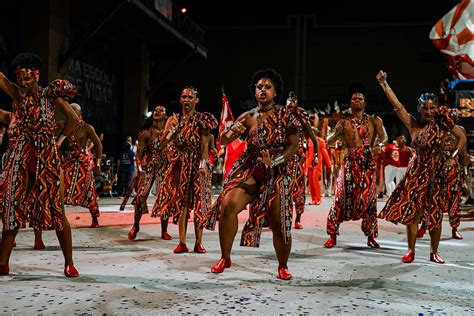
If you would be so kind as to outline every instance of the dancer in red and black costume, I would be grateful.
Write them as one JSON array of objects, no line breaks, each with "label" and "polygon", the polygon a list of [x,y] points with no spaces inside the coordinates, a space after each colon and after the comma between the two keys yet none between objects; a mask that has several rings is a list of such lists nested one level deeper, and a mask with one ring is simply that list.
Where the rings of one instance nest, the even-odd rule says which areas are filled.
[{"label": "dancer in red and black costume", "polygon": [[[92,219],[91,228],[99,227],[98,218],[100,216],[99,207],[97,201],[97,192],[94,180],[94,175],[100,174],[100,167],[103,149],[100,139],[96,133],[94,127],[84,121],[80,105],[72,102],[71,106],[75,111],[79,119],[73,131],[69,136],[64,144],[61,148],[64,173],[65,193],[65,205],[81,206],[89,209]],[[95,161],[93,155],[88,146],[90,140],[94,146],[96,155]]]},{"label": "dancer in red and black costume", "polygon": [[220,273],[231,266],[231,254],[232,246],[238,227],[238,214],[250,203],[249,219],[242,232],[241,246],[259,247],[263,224],[268,223],[273,233],[273,242],[278,260],[278,278],[288,280],[293,277],[288,270],[287,264],[291,249],[292,199],[296,178],[296,155],[299,139],[299,131],[302,127],[299,117],[302,113],[298,113],[300,107],[276,105],[282,94],[282,78],[274,69],[264,69],[254,73],[250,86],[251,93],[259,103],[257,107],[241,115],[232,126],[221,138],[221,143],[226,144],[237,138],[244,132],[248,132],[248,146],[246,152],[238,160],[226,178],[222,192],[214,203],[207,227],[211,230],[215,229],[216,220],[219,220],[219,235],[222,258],[210,269],[214,273]]},{"label": "dancer in red and black costume", "polygon": [[189,251],[186,244],[187,225],[191,210],[194,212],[194,225],[196,238],[194,252],[205,254],[206,250],[202,244],[202,232],[211,203],[212,192],[211,181],[212,176],[208,167],[209,161],[208,145],[209,131],[217,127],[217,121],[212,114],[198,112],[195,108],[199,101],[198,92],[194,87],[187,87],[182,90],[180,97],[180,102],[182,106],[182,114],[175,114],[167,120],[160,147],[163,150],[170,142],[170,164],[163,179],[166,179],[159,188],[151,216],[165,218],[173,216],[173,222],[179,226],[179,245],[174,249],[174,253],[181,253]]},{"label": "dancer in red and black costume", "polygon": [[[305,204],[306,194],[305,190],[306,186],[306,175],[307,163],[314,167],[318,164],[318,152],[319,144],[315,133],[309,121],[309,117],[303,108],[298,108],[295,112],[300,123],[305,128],[299,129],[299,144],[296,156],[296,180],[292,197],[296,214],[295,219],[295,229],[302,229],[303,227],[301,223],[301,217],[305,209]],[[298,99],[294,92],[290,92],[287,101],[287,106],[292,107],[298,107]],[[309,161],[306,156],[307,148],[304,143],[310,143],[316,151]]]},{"label": "dancer in red and black costume", "polygon": [[[12,64],[16,74],[17,85],[9,81],[4,74],[0,72],[0,88],[8,94],[13,100],[13,142],[8,151],[3,172],[0,177],[0,212],[2,216],[3,224],[2,244],[0,254],[0,275],[9,274],[9,261],[14,240],[19,228],[25,227],[27,220],[33,228],[39,230],[48,230],[55,229],[65,260],[64,274],[68,277],[76,277],[80,275],[73,265],[71,229],[64,210],[63,197],[64,190],[61,164],[58,149],[62,143],[73,130],[78,119],[72,108],[66,100],[75,96],[76,88],[66,80],[56,80],[52,82],[45,88],[40,87],[38,83],[41,60],[38,56],[33,54],[24,53],[17,55]],[[60,136],[56,138],[54,134],[55,128],[54,114],[57,107],[68,118]]]},{"label": "dancer in red and black costume", "polygon": [[[454,159],[465,145],[466,139],[461,129],[455,125],[457,118],[457,110],[438,105],[436,96],[431,93],[422,94],[418,101],[418,111],[421,117],[417,119],[408,113],[386,81],[388,75],[381,70],[376,77],[389,101],[393,106],[395,112],[410,133],[416,155],[411,160],[405,175],[397,186],[378,216],[396,224],[400,223],[406,225],[408,252],[401,258],[402,262],[409,263],[415,259],[415,247],[419,221],[425,221],[431,237],[431,246],[430,261],[441,264],[445,262],[438,252],[438,248],[441,234],[444,205],[443,204],[443,168],[447,158]],[[457,149],[450,157],[446,157],[442,151],[444,139],[447,132],[451,132],[458,138]]]},{"label": "dancer in red and black costume", "polygon": [[378,233],[376,201],[377,197],[376,186],[376,162],[374,156],[374,149],[377,138],[384,144],[388,138],[382,120],[377,116],[370,116],[365,113],[366,101],[365,102],[366,89],[362,84],[356,83],[351,86],[351,97],[350,102],[351,116],[340,120],[335,127],[335,132],[327,138],[329,144],[336,138],[343,140],[345,149],[344,164],[338,174],[334,201],[327,218],[327,234],[331,236],[324,245],[327,249],[336,246],[336,237],[339,232],[339,226],[344,221],[352,221],[362,219],[361,228],[367,238],[367,245],[372,248],[380,248],[375,239]]},{"label": "dancer in red and black costume", "polygon": [[[446,158],[443,169],[442,183],[440,187],[443,189],[443,199],[441,204],[443,207],[443,213],[448,214],[450,225],[452,229],[452,233],[451,235],[453,239],[463,239],[462,235],[459,233],[458,228],[460,224],[460,210],[461,200],[463,192],[462,188],[463,184],[467,185],[467,174],[470,161],[465,148],[458,154],[455,154],[459,140],[452,132],[446,132],[444,139],[444,147],[443,152]],[[423,221],[417,233],[417,238],[423,238],[427,228],[426,222]],[[463,132],[465,134],[463,126],[457,125]],[[454,155],[454,159],[450,157]]]},{"label": "dancer in red and black costume", "polygon": [[[161,148],[160,145],[166,121],[166,107],[159,105],[155,107],[152,114],[143,124],[139,131],[136,161],[138,169],[138,175],[137,192],[132,202],[135,207],[135,211],[134,224],[127,237],[131,240],[135,239],[140,229],[140,220],[143,215],[148,213],[147,199],[154,184],[156,184],[158,190],[164,179],[163,177],[168,166],[168,153],[167,148]],[[161,217],[161,238],[165,240],[173,240],[167,231],[168,225],[168,217],[166,212]]]}]

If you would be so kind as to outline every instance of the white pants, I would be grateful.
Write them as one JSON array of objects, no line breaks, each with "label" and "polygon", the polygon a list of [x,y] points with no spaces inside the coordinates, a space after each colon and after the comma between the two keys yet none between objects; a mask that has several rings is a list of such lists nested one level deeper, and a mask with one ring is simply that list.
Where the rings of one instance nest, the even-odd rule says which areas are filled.
[{"label": "white pants", "polygon": [[396,184],[397,184],[401,181],[405,174],[407,169],[407,167],[397,167],[397,170],[395,178],[396,178]]},{"label": "white pants", "polygon": [[391,195],[396,186],[395,181],[396,176],[399,168],[396,167],[392,165],[386,165],[384,169],[384,173],[386,192],[387,196]]}]

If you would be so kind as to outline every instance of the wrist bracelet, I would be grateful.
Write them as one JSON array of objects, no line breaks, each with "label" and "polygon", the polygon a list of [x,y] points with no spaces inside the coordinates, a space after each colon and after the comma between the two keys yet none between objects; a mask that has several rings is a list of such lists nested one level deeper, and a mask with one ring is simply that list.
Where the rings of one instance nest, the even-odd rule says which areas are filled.
[{"label": "wrist bracelet", "polygon": [[459,151],[459,149],[457,149],[452,153],[451,158],[454,159],[456,157]]},{"label": "wrist bracelet", "polygon": [[272,161],[270,165],[270,168],[272,168],[281,164],[285,162],[285,159],[283,155],[281,155],[277,157],[273,160]]},{"label": "wrist bracelet", "polygon": [[206,167],[207,169],[207,161],[205,159],[201,159],[199,165],[199,169],[205,168]]}]

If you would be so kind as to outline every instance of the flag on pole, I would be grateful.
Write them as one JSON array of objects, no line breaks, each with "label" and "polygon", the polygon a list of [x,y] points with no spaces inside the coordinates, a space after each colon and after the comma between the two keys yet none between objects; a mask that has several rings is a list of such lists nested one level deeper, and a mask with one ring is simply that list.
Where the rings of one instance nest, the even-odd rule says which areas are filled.
[{"label": "flag on pole", "polygon": [[217,150],[220,151],[221,147],[221,136],[227,128],[231,126],[234,122],[234,118],[231,110],[230,105],[224,92],[224,90],[222,87],[222,109],[220,119],[218,135],[217,140]]},{"label": "flag on pole", "polygon": [[474,25],[472,22],[474,18],[474,0],[461,0],[454,8],[447,13],[435,24],[430,33],[429,37],[437,49],[446,56],[449,68],[455,79],[474,79]]}]

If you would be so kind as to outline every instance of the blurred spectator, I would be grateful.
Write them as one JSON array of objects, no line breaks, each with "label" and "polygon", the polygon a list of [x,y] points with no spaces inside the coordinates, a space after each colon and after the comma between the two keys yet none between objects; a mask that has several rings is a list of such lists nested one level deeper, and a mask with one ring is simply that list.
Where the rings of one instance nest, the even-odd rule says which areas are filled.
[{"label": "blurred spectator", "polygon": [[119,197],[123,197],[129,187],[134,175],[135,171],[135,154],[132,150],[132,144],[127,141],[124,146],[118,157],[117,164],[118,185],[117,190]]}]

